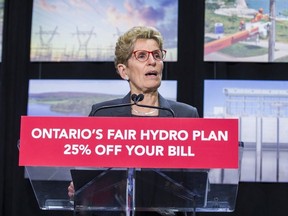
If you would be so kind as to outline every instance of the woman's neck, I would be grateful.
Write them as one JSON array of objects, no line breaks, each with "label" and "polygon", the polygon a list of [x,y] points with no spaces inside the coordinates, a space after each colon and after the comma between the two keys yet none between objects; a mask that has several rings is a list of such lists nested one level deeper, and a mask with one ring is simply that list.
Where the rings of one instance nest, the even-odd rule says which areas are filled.
[{"label": "woman's neck", "polygon": [[153,107],[157,107],[159,106],[158,93],[154,94],[143,94],[144,96],[143,100],[136,103],[140,105],[153,106],[151,107],[143,107],[135,105],[134,105],[131,107],[131,111],[133,115],[146,116],[158,116],[159,114],[159,110],[156,108],[151,108]]}]

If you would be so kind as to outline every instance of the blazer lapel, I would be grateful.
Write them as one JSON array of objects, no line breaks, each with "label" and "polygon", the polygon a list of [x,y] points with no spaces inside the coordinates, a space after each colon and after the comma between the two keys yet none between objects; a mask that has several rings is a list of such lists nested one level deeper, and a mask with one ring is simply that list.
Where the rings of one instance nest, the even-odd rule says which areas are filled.
[{"label": "blazer lapel", "polygon": [[[171,107],[167,100],[159,94],[159,106],[164,108],[171,109]],[[160,108],[159,113],[159,117],[173,117],[173,116],[170,112],[166,110],[161,110]]]}]

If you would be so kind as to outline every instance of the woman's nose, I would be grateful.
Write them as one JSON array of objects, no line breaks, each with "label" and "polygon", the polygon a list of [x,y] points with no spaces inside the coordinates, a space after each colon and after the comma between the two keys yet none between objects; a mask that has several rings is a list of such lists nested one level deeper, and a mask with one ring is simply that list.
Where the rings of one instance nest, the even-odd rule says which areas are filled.
[{"label": "woman's nose", "polygon": [[153,56],[152,53],[149,53],[148,60],[146,61],[150,64],[156,64],[156,61]]}]

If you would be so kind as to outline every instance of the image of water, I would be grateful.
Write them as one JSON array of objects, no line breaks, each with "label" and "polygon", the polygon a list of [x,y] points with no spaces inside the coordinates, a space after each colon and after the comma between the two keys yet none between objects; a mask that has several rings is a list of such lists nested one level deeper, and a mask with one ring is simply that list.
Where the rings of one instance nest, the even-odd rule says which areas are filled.
[{"label": "image of water", "polygon": [[[83,114],[71,113],[63,113],[55,112],[51,111],[50,106],[51,105],[46,105],[42,104],[32,103],[33,104],[29,104],[29,106],[27,108],[27,115],[30,116],[83,116]],[[85,116],[88,116],[89,112],[88,114]]]}]

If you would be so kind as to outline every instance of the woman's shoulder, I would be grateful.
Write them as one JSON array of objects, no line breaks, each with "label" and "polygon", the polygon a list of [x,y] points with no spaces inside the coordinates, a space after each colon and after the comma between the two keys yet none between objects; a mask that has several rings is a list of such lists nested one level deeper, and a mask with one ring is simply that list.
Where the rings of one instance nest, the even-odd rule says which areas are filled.
[{"label": "woman's shoulder", "polygon": [[181,102],[174,101],[170,100],[167,100],[167,101],[171,107],[171,108],[175,113],[176,117],[199,117],[198,111],[197,108],[191,105]]}]

